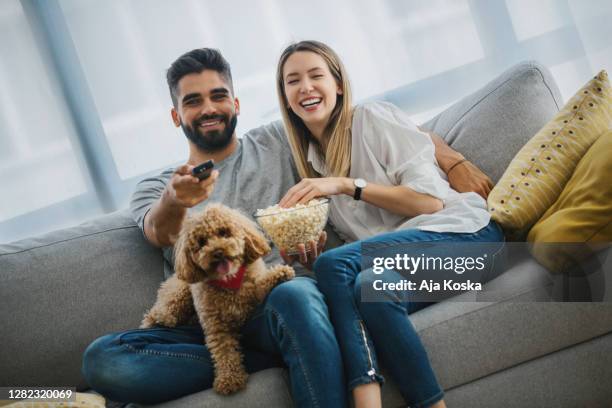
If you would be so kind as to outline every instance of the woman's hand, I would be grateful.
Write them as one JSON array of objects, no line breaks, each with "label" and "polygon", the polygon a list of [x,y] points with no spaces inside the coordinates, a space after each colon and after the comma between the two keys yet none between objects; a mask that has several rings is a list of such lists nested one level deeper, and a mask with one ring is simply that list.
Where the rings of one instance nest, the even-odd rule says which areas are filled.
[{"label": "woman's hand", "polygon": [[314,263],[319,254],[322,253],[326,242],[327,236],[326,232],[322,230],[317,243],[313,240],[307,244],[310,250],[308,253],[306,250],[306,244],[298,244],[298,254],[294,255],[288,255],[284,249],[279,251],[282,258],[287,265],[292,265],[296,261],[297,261],[311,271]]},{"label": "woman's hand", "polygon": [[289,208],[299,203],[303,204],[317,197],[341,194],[351,194],[353,187],[351,179],[344,177],[328,177],[324,178],[307,178],[303,179],[289,190],[279,203],[280,207]]}]

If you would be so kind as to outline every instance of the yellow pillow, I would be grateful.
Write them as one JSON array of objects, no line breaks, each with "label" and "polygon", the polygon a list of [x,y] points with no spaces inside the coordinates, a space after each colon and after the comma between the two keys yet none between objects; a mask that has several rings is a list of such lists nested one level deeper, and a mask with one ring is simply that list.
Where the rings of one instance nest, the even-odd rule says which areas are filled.
[{"label": "yellow pillow", "polygon": [[602,71],[572,97],[556,116],[541,129],[516,155],[500,180],[488,197],[488,207],[492,217],[504,230],[509,237],[518,239],[523,238],[529,229],[557,199],[574,170],[575,166],[599,135],[612,127],[612,92],[606,71]]},{"label": "yellow pillow", "polygon": [[[529,232],[527,240],[536,243],[532,248],[533,256],[551,271],[560,272],[587,257],[594,251],[612,242],[612,167],[612,130],[608,130],[593,144],[577,166],[574,173],[562,192],[559,198]],[[550,245],[546,243],[578,243],[579,241],[589,245],[563,244]]]}]

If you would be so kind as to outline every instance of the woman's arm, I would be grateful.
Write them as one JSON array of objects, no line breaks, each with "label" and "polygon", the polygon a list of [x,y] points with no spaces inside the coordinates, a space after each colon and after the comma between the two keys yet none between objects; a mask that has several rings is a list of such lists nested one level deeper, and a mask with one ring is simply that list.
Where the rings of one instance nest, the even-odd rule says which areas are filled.
[{"label": "woman's arm", "polygon": [[[387,186],[378,184],[368,183],[361,193],[361,200],[378,207],[397,214],[409,217],[437,212],[443,208],[443,201],[427,194],[419,193],[406,186]],[[305,203],[316,197],[343,194],[353,197],[355,189],[353,179],[345,177],[329,177],[325,178],[307,178],[302,180],[288,191],[284,198],[278,203],[283,207],[290,207],[299,203]]]},{"label": "woman's arm", "polygon": [[[443,201],[428,194],[419,193],[406,186],[388,186],[377,184],[368,183],[362,191],[360,199],[368,203],[396,214],[408,217],[413,217],[418,215],[435,213],[443,208]],[[351,196],[354,194],[354,185],[352,179],[347,179],[349,187],[345,193]]]}]

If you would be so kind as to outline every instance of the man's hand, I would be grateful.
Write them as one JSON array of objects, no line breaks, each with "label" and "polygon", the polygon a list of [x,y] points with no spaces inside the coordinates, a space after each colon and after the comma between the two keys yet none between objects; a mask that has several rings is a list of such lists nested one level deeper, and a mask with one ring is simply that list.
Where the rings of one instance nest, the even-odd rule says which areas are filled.
[{"label": "man's hand", "polygon": [[451,169],[447,174],[450,186],[455,190],[461,193],[466,192],[475,192],[480,195],[486,200],[493,187],[492,180],[477,167],[470,162],[466,160],[451,168]]},{"label": "man's hand", "polygon": [[466,160],[464,156],[449,146],[441,137],[434,133],[418,128],[422,131],[426,133],[430,136],[435,147],[435,156],[438,163],[442,169],[447,175],[450,186],[455,190],[461,193],[468,192],[475,192],[486,199],[493,186],[491,179],[472,163]]},{"label": "man's hand", "polygon": [[306,244],[299,244],[298,249],[299,253],[295,255],[288,255],[285,250],[280,250],[281,257],[287,265],[292,265],[296,261],[297,261],[311,271],[314,263],[319,254],[322,252],[326,242],[327,236],[326,232],[322,230],[317,244],[313,239],[308,244],[310,251],[306,251]]},{"label": "man's hand", "polygon": [[184,218],[188,209],[207,199],[211,194],[218,176],[218,171],[214,170],[208,179],[201,181],[190,174],[194,166],[188,165],[182,165],[174,172],[160,199],[156,201],[149,212],[145,215],[144,224],[144,233],[149,242],[155,246],[162,247],[174,245],[178,236]]},{"label": "man's hand", "polygon": [[185,208],[189,208],[193,207],[207,199],[213,192],[214,186],[219,174],[217,170],[213,170],[208,178],[201,181],[192,175],[193,166],[185,164],[176,169],[171,179],[166,188],[166,197],[169,203],[173,205]]}]

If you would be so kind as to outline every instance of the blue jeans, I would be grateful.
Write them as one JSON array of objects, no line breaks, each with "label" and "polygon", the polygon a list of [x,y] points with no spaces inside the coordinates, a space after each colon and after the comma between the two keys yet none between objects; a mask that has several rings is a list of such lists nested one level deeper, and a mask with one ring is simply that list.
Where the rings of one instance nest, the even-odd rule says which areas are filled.
[{"label": "blue jeans", "polygon": [[[289,370],[293,400],[298,407],[346,407],[347,403],[340,351],[328,315],[327,306],[313,279],[305,277],[298,277],[274,288],[266,299],[242,329],[242,342],[246,368],[249,373],[285,364]],[[174,328],[159,327],[150,329],[137,329],[106,335],[95,340],[84,352],[82,371],[85,378],[92,388],[113,401],[152,404],[170,400],[210,388],[214,379],[214,366],[209,352],[204,344],[204,336],[200,326],[186,326]]]},{"label": "blue jeans", "polygon": [[[449,233],[439,233],[410,229],[383,234],[361,241],[354,242],[325,252],[315,261],[314,268],[319,287],[325,296],[342,354],[349,390],[359,385],[376,381],[382,384],[384,380],[378,368],[378,357],[397,383],[402,396],[410,407],[427,407],[443,398],[443,392],[437,381],[426,352],[416,331],[407,315],[428,306],[427,302],[412,302],[405,298],[398,299],[396,294],[389,295],[389,301],[361,302],[361,288],[372,284],[374,278],[386,282],[397,282],[402,276],[394,270],[374,275],[371,268],[362,271],[362,246],[367,243],[366,248],[380,248],[414,242],[430,243],[434,241],[447,242],[503,242],[503,233],[496,223],[491,222],[488,226],[473,234]],[[427,254],[433,245],[424,244],[416,255]]]}]

